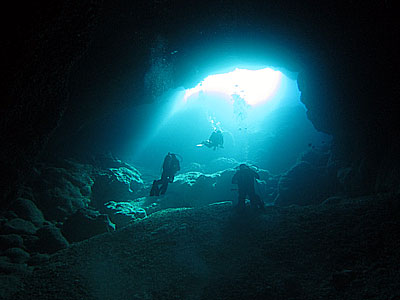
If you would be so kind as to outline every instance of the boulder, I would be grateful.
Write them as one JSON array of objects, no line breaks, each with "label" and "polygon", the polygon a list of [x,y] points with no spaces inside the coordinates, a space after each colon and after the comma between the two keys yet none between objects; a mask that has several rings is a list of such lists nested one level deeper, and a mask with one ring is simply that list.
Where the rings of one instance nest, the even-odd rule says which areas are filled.
[{"label": "boulder", "polygon": [[143,188],[144,184],[140,172],[127,164],[125,164],[117,168],[110,168],[99,172],[95,177],[95,181],[92,190],[92,198],[91,205],[100,210],[103,207],[104,203],[111,201],[123,202],[134,198],[134,192]]},{"label": "boulder", "polygon": [[50,257],[48,254],[36,253],[34,254],[33,254],[27,262],[28,265],[31,266],[35,266],[40,265],[48,261]]},{"label": "boulder", "polygon": [[8,262],[1,260],[0,261],[0,273],[6,274],[9,275],[27,275],[32,272],[30,268],[28,268],[27,264],[20,264]]},{"label": "boulder", "polygon": [[18,218],[17,214],[13,211],[12,210],[8,210],[4,212],[4,217],[6,221],[16,218]]},{"label": "boulder", "polygon": [[32,188],[28,186],[22,186],[18,188],[18,197],[34,201],[34,194]]},{"label": "boulder", "polygon": [[37,226],[41,226],[45,220],[44,219],[42,212],[38,209],[34,202],[30,200],[22,198],[18,198],[11,204],[10,209],[14,211],[18,217],[31,222],[35,225]]},{"label": "boulder", "polygon": [[111,201],[106,203],[105,202],[105,207],[103,211],[105,213],[109,216],[111,221],[116,225],[116,228],[120,228],[127,225],[131,222],[137,219],[146,218],[146,212],[143,208],[136,206],[132,203],[128,202],[119,202]]},{"label": "boulder", "polygon": [[39,172],[38,178],[32,183],[36,200],[36,204],[43,213],[46,219],[50,220],[63,221],[68,215],[72,214],[79,209],[87,206],[90,201],[91,192],[91,188],[93,181],[91,177],[92,169],[90,166],[67,160],[61,160],[52,165],[43,165],[38,168]]},{"label": "boulder", "polygon": [[300,161],[308,162],[309,163],[315,166],[325,166],[328,164],[331,154],[329,147],[325,148],[317,147],[313,146],[309,151],[306,151],[301,154]]},{"label": "boulder", "polygon": [[182,166],[181,168],[181,172],[185,172],[183,173],[190,172],[200,172],[204,173],[204,165],[194,162],[190,162],[192,163],[188,163],[186,166]]},{"label": "boulder", "polygon": [[278,186],[278,194],[275,200],[275,205],[282,206],[286,206],[294,204],[299,205],[311,205],[321,203],[330,195],[332,184],[331,178],[326,173],[326,169],[323,167],[318,167],[313,165],[308,162],[302,161],[297,164],[284,174],[280,178]]},{"label": "boulder", "polygon": [[223,171],[229,169],[234,168],[239,165],[239,162],[232,158],[221,157],[213,160],[206,164],[204,167],[205,172],[210,174]]},{"label": "boulder", "polygon": [[30,235],[35,234],[37,229],[36,228],[32,222],[19,218],[15,218],[5,223],[2,228],[2,232],[8,234],[23,234]]},{"label": "boulder", "polygon": [[23,241],[22,237],[16,234],[9,234],[7,235],[0,235],[0,250],[4,250],[10,248],[16,247],[20,248],[23,247]]},{"label": "boulder", "polygon": [[56,252],[69,246],[69,244],[65,237],[61,233],[60,229],[53,225],[47,225],[37,230],[37,235],[39,239],[36,243],[36,250],[40,253],[49,253],[51,254]]},{"label": "boulder", "polygon": [[10,248],[3,252],[3,254],[8,257],[9,257],[10,261],[14,263],[24,263],[28,261],[30,257],[30,254],[20,248]]},{"label": "boulder", "polygon": [[122,167],[124,163],[113,155],[111,152],[106,152],[104,153],[99,153],[92,157],[93,163],[95,166],[101,169],[116,168]]},{"label": "boulder", "polygon": [[39,237],[36,235],[24,235],[23,238],[24,249],[25,249],[30,253],[38,252],[37,251],[37,244],[39,240]]},{"label": "boulder", "polygon": [[235,191],[230,190],[235,186],[232,186],[231,181],[234,172],[233,168],[228,170],[211,174],[205,174],[198,172],[189,172],[177,175],[173,183],[169,184],[166,194],[158,199],[159,208],[188,207],[197,207],[206,205],[212,203],[228,200],[232,201],[237,198]]},{"label": "boulder", "polygon": [[98,154],[92,158],[93,160],[93,165],[97,168],[101,170],[103,170],[125,168],[129,169],[140,175],[140,172],[135,168],[131,165],[127,163],[122,161],[116,157],[110,152],[106,153]]},{"label": "boulder", "polygon": [[101,214],[97,211],[89,209],[80,209],[68,218],[64,223],[62,227],[62,232],[69,242],[78,242],[89,238],[102,233],[110,232],[115,230],[115,226],[110,220],[108,216],[104,214]]}]

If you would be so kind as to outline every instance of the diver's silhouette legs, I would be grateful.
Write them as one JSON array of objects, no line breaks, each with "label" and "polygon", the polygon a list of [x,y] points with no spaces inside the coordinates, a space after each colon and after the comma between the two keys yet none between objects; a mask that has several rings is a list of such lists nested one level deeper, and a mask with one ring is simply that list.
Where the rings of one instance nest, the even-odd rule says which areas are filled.
[{"label": "diver's silhouette legs", "polygon": [[168,187],[169,181],[166,177],[166,179],[160,181],[162,181],[161,183],[160,194],[163,195],[166,193]]},{"label": "diver's silhouette legs", "polygon": [[245,209],[245,202],[246,196],[246,192],[240,191],[239,192],[238,199],[237,210],[241,211]]},{"label": "diver's silhouette legs", "polygon": [[152,186],[150,193],[150,196],[159,196],[160,192],[159,185],[159,181],[161,180],[154,180]]},{"label": "diver's silhouette legs", "polygon": [[255,209],[264,210],[264,204],[259,195],[258,195],[254,193],[254,194],[249,197],[250,199],[251,206],[255,208]]},{"label": "diver's silhouette legs", "polygon": [[255,209],[264,210],[264,204],[259,195],[258,195],[253,191],[249,191],[245,190],[247,191],[239,191],[238,202],[237,206],[237,210],[239,210],[240,211],[245,209],[245,202],[247,195],[250,200],[250,203],[251,207]]}]

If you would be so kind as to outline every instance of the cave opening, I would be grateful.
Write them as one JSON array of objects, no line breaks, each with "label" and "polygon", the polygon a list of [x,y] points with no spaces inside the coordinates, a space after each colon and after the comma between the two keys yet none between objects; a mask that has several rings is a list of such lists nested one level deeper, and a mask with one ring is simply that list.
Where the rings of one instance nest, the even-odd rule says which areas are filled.
[{"label": "cave opening", "polygon": [[[132,134],[125,148],[125,158],[136,166],[158,172],[164,155],[169,152],[178,153],[182,159],[182,170],[209,173],[220,171],[229,166],[233,167],[243,161],[276,174],[283,173],[292,167],[300,155],[312,147],[319,147],[331,140],[330,136],[316,130],[306,115],[306,109],[300,100],[300,94],[296,81],[297,73],[268,66],[241,68],[235,66],[224,72],[215,72],[206,77],[193,87],[170,90],[153,103],[139,106],[135,111],[131,124]],[[222,131],[224,145],[216,149],[204,147],[204,143],[214,131]]]}]

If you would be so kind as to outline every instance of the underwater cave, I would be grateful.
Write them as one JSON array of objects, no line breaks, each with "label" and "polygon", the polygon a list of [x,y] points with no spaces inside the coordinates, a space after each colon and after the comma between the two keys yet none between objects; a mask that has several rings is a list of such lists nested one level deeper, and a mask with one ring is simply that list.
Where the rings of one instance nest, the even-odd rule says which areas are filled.
[{"label": "underwater cave", "polygon": [[[159,100],[153,103],[134,108],[133,111],[125,112],[117,118],[130,120],[130,124],[126,126],[132,135],[124,149],[120,147],[119,154],[134,165],[158,172],[161,158],[168,152],[179,153],[182,169],[186,171],[200,171],[204,173],[213,173],[242,162],[251,163],[258,168],[266,169],[275,174],[283,173],[292,167],[301,153],[313,147],[322,147],[330,142],[330,136],[317,131],[307,118],[305,106],[301,103],[296,80],[281,73],[270,68],[264,68],[256,70],[241,69],[237,68],[230,72],[208,76],[194,87],[189,89],[179,88],[161,95]],[[223,147],[209,151],[201,142],[208,139],[211,133],[218,130],[222,131]],[[223,161],[229,163],[224,166]]]},{"label": "underwater cave", "polygon": [[6,11],[2,81],[6,87],[1,107],[0,290],[0,299],[298,299],[399,299],[400,197],[399,132],[397,128],[399,85],[397,78],[399,23],[392,13],[394,5],[389,1],[376,2],[258,1],[119,1],[100,1],[14,4]]}]

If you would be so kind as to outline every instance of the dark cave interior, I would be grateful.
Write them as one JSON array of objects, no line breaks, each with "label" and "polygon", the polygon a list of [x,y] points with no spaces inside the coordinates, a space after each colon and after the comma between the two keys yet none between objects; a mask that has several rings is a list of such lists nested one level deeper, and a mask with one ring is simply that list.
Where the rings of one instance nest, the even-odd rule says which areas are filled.
[{"label": "dark cave interior", "polygon": [[[0,279],[3,299],[42,299],[39,291],[52,296],[51,286],[55,285],[60,293],[57,299],[233,299],[247,299],[249,291],[253,299],[399,299],[398,286],[400,190],[399,130],[396,125],[399,112],[399,82],[396,75],[399,65],[399,25],[392,1],[242,1],[232,0],[210,1],[91,1],[15,4],[2,12],[3,47],[1,80],[6,88],[1,102],[0,147],[1,169],[0,228]],[[142,130],[154,130],[161,121],[155,121],[153,112],[167,105],[168,96],[176,91],[193,88],[207,76],[231,71],[235,68],[260,68],[266,66],[279,70],[296,85],[296,106],[284,106],[280,113],[286,118],[276,136],[258,140],[250,150],[254,155],[245,157],[229,152],[229,138],[223,152],[188,150],[171,139],[185,140],[194,145],[198,139],[212,129],[195,114],[196,108],[161,132],[136,160],[128,154],[141,146]],[[92,282],[102,277],[89,257],[99,255],[110,260],[102,247],[97,254],[93,249],[101,242],[123,256],[122,241],[136,229],[148,243],[146,236],[167,238],[171,233],[181,256],[193,263],[192,282],[186,276],[174,278],[196,292],[189,292],[182,288],[161,286],[162,279],[152,289],[144,287],[157,278],[132,262],[140,273],[153,279],[135,284],[135,294],[124,286],[134,284],[127,279],[117,289],[126,290],[119,294]],[[210,205],[237,197],[229,183],[235,169],[240,161],[256,162],[262,183],[257,189],[270,209],[254,222],[269,229],[255,229],[249,220],[233,221],[227,217],[230,210],[223,205]],[[184,154],[181,171],[162,200],[152,201],[148,196],[149,187],[169,146]],[[221,227],[221,236],[210,232],[210,239],[226,251],[252,252],[255,259],[215,262],[214,253],[200,237],[214,227]],[[241,265],[258,275],[273,266],[290,277],[259,278],[246,287],[231,283],[246,276],[239,271]],[[258,248],[269,247],[277,262],[264,261],[258,271],[253,270],[263,256],[257,250],[257,238],[267,233],[273,237]],[[83,288],[70,290],[50,276],[53,272],[81,279]],[[285,265],[291,243],[273,244],[281,240],[278,235],[293,240],[300,254],[299,264]],[[329,247],[347,247],[351,253],[347,258],[342,250],[334,250],[324,259],[322,245],[302,246],[309,235]],[[315,286],[304,278],[328,271],[332,286]],[[312,253],[323,269],[301,273],[308,259],[302,251]],[[73,268],[85,254],[84,264],[97,275],[85,277]],[[137,223],[110,216],[123,206]],[[184,252],[180,247],[185,243],[210,254]],[[157,260],[168,269],[168,263],[154,252],[144,258]],[[58,270],[54,265],[71,261],[71,270]],[[138,252],[146,250],[139,235],[135,237]],[[238,231],[238,237],[252,241],[246,246],[239,242],[232,228]],[[254,236],[247,236],[239,228],[246,228],[255,231]],[[372,277],[380,275],[384,283],[371,283]],[[372,249],[384,244],[384,256]],[[354,265],[349,265],[358,251],[362,252]],[[232,273],[219,269],[232,263]],[[266,130],[272,123],[265,122],[258,126]],[[125,277],[129,272],[113,269],[118,274]],[[170,136],[168,131],[180,132],[181,136]],[[163,240],[161,250],[172,246]],[[324,217],[334,224],[330,227],[323,222]],[[198,221],[209,216],[210,224]],[[174,270],[180,270],[180,263],[175,261]],[[163,276],[169,272],[153,268]],[[193,211],[179,210],[188,207],[198,209]],[[365,244],[365,253],[357,247]],[[39,279],[31,281],[34,273]]]}]

